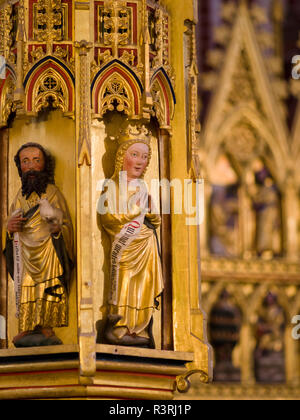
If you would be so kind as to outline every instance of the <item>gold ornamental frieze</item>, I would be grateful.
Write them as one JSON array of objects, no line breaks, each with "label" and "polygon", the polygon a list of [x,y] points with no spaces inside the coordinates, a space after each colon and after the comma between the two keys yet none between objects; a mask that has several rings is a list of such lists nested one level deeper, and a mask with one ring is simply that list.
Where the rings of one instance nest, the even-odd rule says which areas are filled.
[{"label": "gold ornamental frieze", "polygon": [[236,281],[256,282],[261,279],[264,282],[271,282],[280,281],[283,283],[300,284],[300,274],[299,265],[296,263],[285,261],[276,260],[268,261],[263,261],[259,259],[253,259],[249,260],[241,259],[212,258],[204,258],[202,264],[203,276],[208,281],[214,281],[215,278],[231,278],[233,272]]}]

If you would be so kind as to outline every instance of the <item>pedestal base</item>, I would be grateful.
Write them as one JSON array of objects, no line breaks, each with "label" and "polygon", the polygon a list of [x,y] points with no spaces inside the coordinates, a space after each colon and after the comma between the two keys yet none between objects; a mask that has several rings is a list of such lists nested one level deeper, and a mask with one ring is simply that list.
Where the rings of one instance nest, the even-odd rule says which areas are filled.
[{"label": "pedestal base", "polygon": [[181,353],[166,351],[121,347],[106,345],[96,345],[96,373],[94,377],[84,379],[80,375],[80,364],[79,349],[77,345],[66,346],[59,346],[43,347],[24,349],[0,350],[0,399],[143,399],[166,400],[173,399],[174,395],[176,377],[184,374],[187,370],[185,364],[193,361],[193,355],[189,353]]}]

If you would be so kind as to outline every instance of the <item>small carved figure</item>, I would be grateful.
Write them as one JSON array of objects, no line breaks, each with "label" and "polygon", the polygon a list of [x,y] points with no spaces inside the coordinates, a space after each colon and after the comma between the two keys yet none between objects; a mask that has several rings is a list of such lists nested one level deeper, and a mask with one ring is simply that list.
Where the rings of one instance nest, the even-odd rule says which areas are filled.
[{"label": "small carved figure", "polygon": [[[105,336],[106,341],[111,344],[155,348],[152,330],[153,314],[158,305],[157,298],[162,293],[163,287],[162,273],[156,231],[159,227],[161,222],[159,215],[150,213],[148,209],[150,199],[147,192],[142,193],[138,188],[138,194],[134,193],[128,188],[130,184],[142,179],[149,164],[151,154],[150,143],[150,136],[144,126],[141,130],[128,129],[119,139],[119,147],[116,157],[115,173],[110,181],[114,181],[117,200],[117,205],[114,211],[108,211],[101,215],[101,224],[111,239],[110,281],[111,291],[109,301],[109,312]],[[119,173],[126,174],[127,180],[126,185],[121,185]],[[127,197],[127,187],[128,189],[128,196],[120,207],[122,197]],[[109,194],[106,201],[110,201]]]},{"label": "small carved figure", "polygon": [[66,202],[62,194],[55,185],[54,176],[54,161],[52,156],[40,145],[36,143],[27,143],[20,148],[16,155],[15,160],[23,186],[15,198],[10,210],[7,228],[6,248],[5,252],[8,270],[15,283],[17,311],[17,315],[19,322],[19,333],[13,340],[15,347],[25,347],[55,345],[63,343],[54,333],[53,328],[67,326],[68,322],[68,310],[67,295],[72,267],[73,253],[73,231],[71,219]]},{"label": "small carved figure", "polygon": [[210,211],[211,219],[211,226],[210,224],[211,234],[210,242],[211,252],[215,255],[225,257],[235,257],[238,253],[237,247],[238,239],[238,210],[239,206],[238,199],[238,184],[222,186],[214,185],[211,201],[211,207]]},{"label": "small carved figure", "polygon": [[256,250],[258,255],[265,259],[270,259],[281,254],[281,217],[280,198],[278,190],[275,185],[266,168],[265,167],[255,173],[256,185],[256,191],[253,197],[253,205],[256,215]]},{"label": "small carved figure", "polygon": [[255,351],[255,368],[256,378],[258,382],[266,382],[273,383],[285,381],[284,339],[285,321],[285,315],[283,309],[278,305],[276,294],[268,293],[258,314],[258,318],[256,326],[256,337],[257,343]]}]

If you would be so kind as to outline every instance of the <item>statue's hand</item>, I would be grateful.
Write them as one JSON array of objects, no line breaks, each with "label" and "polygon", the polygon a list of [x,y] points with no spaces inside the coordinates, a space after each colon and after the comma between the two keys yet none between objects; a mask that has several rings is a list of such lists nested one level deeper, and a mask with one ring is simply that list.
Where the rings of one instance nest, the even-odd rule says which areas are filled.
[{"label": "statue's hand", "polygon": [[23,227],[27,219],[23,217],[19,214],[20,215],[14,215],[8,220],[7,227],[8,232],[11,234],[15,233],[20,232],[23,230]]},{"label": "statue's hand", "polygon": [[63,214],[62,210],[55,207],[50,204],[47,199],[44,199],[40,200],[40,214],[43,220],[47,222],[49,224],[56,224],[61,225],[63,222]]},{"label": "statue's hand", "polygon": [[57,223],[53,222],[54,223],[49,223],[49,229],[51,234],[57,234],[61,232],[61,225]]}]

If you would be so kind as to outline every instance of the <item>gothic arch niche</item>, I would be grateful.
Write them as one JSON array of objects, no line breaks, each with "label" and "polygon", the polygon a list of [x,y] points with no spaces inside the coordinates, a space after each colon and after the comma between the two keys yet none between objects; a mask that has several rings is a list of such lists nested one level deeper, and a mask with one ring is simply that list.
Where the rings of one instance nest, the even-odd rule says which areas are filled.
[{"label": "gothic arch niche", "polygon": [[[74,229],[76,222],[75,181],[76,177],[75,166],[75,124],[72,119],[65,117],[61,109],[55,110],[43,109],[34,117],[15,118],[11,123],[8,133],[8,145],[9,151],[7,161],[7,175],[9,180],[8,199],[8,209],[20,188],[20,180],[17,169],[14,162],[14,157],[21,146],[28,142],[35,142],[40,144],[47,149],[54,156],[56,164],[55,175],[55,180],[56,184],[65,197],[70,211]],[[76,274],[74,270],[70,288],[68,313],[69,315],[69,323],[68,327],[60,328],[56,331],[57,335],[64,344],[77,344],[77,329]],[[17,327],[17,319],[15,315],[15,294],[12,280],[9,275],[8,280],[7,303],[8,308],[7,321],[7,331],[8,347],[13,349],[12,338],[18,334]]]},{"label": "gothic arch niche", "polygon": [[[277,158],[278,150],[274,152],[269,141],[265,140],[265,133],[257,123],[251,121],[247,118],[238,119],[234,118],[231,123],[227,122],[226,127],[214,144],[209,147],[208,154],[207,170],[210,183],[215,185],[219,182],[219,195],[212,184],[212,204],[219,201],[219,208],[225,212],[226,205],[225,196],[226,187],[221,185],[227,182],[227,190],[234,188],[235,205],[231,211],[238,220],[239,232],[239,243],[234,253],[212,248],[213,254],[225,257],[232,256],[241,256],[248,258],[257,256],[269,259],[283,256],[283,232],[281,195],[282,175]],[[220,181],[215,180],[218,175]],[[220,198],[223,190],[223,199]],[[224,232],[227,225],[224,223]],[[222,199],[224,204],[220,206]]]},{"label": "gothic arch niche", "polygon": [[[95,217],[93,221],[93,253],[97,262],[94,268],[95,273],[94,294],[95,298],[94,313],[94,318],[96,323],[97,337],[97,342],[101,343],[105,343],[104,335],[103,333],[107,322],[108,306],[108,300],[110,289],[110,276],[109,272],[110,250],[110,244],[108,236],[101,226],[99,217],[96,214],[97,205],[101,194],[102,186],[102,182],[106,179],[110,179],[114,173],[115,165],[115,158],[118,147],[118,139],[121,130],[125,130],[129,125],[134,126],[140,126],[144,123],[152,133],[151,144],[152,151],[150,163],[145,178],[150,191],[152,179],[159,179],[159,148],[157,128],[155,124],[139,121],[129,120],[125,112],[119,112],[115,110],[106,112],[102,119],[94,119],[92,123],[92,171],[93,185],[92,192],[93,196],[92,200],[95,211]],[[154,313],[153,333],[157,350],[163,347],[162,339],[162,302],[160,302],[160,310]],[[156,204],[160,207],[159,200]],[[159,231],[159,241],[161,240]]]},{"label": "gothic arch niche", "polygon": [[66,87],[56,72],[49,70],[40,78],[39,83],[36,84],[33,92],[33,96],[35,99],[33,105],[33,111],[38,112],[44,109],[49,108],[56,108],[60,109],[64,112],[67,112],[67,108],[65,105],[65,100],[63,99],[67,97],[67,92]]},{"label": "gothic arch niche", "polygon": [[225,287],[219,296],[217,301],[212,308],[209,317],[209,341],[214,349],[215,362],[214,367],[214,382],[239,382],[241,378],[240,368],[236,366],[236,360],[234,360],[234,352],[240,340],[240,331],[242,324],[242,313],[233,295],[231,295],[226,287]]},{"label": "gothic arch niche", "polygon": [[26,109],[28,114],[37,115],[37,113],[43,109],[50,108],[63,110],[65,116],[71,116],[74,112],[74,79],[72,74],[68,68],[61,62],[57,59],[52,57],[53,58],[43,58],[40,62],[36,63],[27,75],[25,79]]},{"label": "gothic arch niche", "polygon": [[122,112],[130,118],[136,118],[141,117],[142,112],[141,107],[141,99],[143,91],[142,85],[139,79],[133,71],[123,63],[116,60],[105,66],[94,76],[92,83],[92,107],[94,112],[94,116],[101,118],[108,112],[115,111]]},{"label": "gothic arch niche", "polygon": [[286,312],[276,291],[269,291],[263,298],[261,303],[256,312],[255,321],[253,324],[253,333],[256,340],[256,345],[253,356],[254,360],[254,368],[255,378],[258,383],[284,383],[286,379],[285,366],[285,331],[287,319]]},{"label": "gothic arch niche", "polygon": [[[138,119],[137,125],[147,124],[153,135],[152,146],[153,152],[150,166],[146,175],[146,181],[150,183],[151,179],[170,179],[170,126],[174,111],[175,97],[171,83],[163,69],[159,69],[153,76],[150,90],[153,97],[149,109],[141,108],[144,87],[135,73],[125,64],[116,59],[101,68],[93,78],[91,89],[93,114],[92,133],[93,179],[95,194],[92,199],[96,208],[100,193],[97,189],[98,180],[109,178],[113,173],[112,165],[117,146],[114,140],[118,138],[120,128],[124,127]],[[171,224],[171,215],[162,215],[161,241],[162,255],[162,261],[166,292],[162,298],[161,313],[156,312],[156,321],[154,325],[156,346],[160,348],[173,350],[172,327],[171,316],[172,310],[171,242],[170,238]],[[105,321],[106,314],[105,299],[109,289],[107,280],[108,276],[105,253],[101,251],[100,263],[96,267],[98,281],[96,286],[97,290],[96,296],[103,296],[103,300],[95,308],[95,318],[98,322],[98,337],[100,337]],[[104,235],[102,235],[103,248],[107,247],[104,242]],[[101,243],[100,233],[96,233],[96,236]],[[97,241],[94,241],[96,253],[100,252],[96,248]],[[147,116],[146,123],[143,118],[145,111]],[[101,283],[100,278],[106,279]],[[149,123],[149,115],[152,117]],[[97,230],[97,225],[93,231]]]},{"label": "gothic arch niche", "polygon": [[218,131],[218,136],[213,137],[212,141],[206,144],[207,162],[208,174],[220,151],[224,143],[228,151],[240,161],[245,164],[258,156],[269,156],[268,161],[273,173],[276,174],[277,181],[279,185],[283,185],[286,179],[287,171],[287,165],[288,159],[285,145],[279,142],[273,134],[270,126],[257,112],[244,105],[240,105],[231,112],[227,114]]}]

